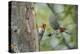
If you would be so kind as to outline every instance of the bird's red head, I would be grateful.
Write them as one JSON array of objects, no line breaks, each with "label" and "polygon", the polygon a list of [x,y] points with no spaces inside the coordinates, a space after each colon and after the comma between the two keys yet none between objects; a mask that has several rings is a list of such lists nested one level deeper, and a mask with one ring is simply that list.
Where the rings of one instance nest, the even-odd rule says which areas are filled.
[{"label": "bird's red head", "polygon": [[64,32],[65,30],[65,28],[61,27],[59,28],[60,32]]},{"label": "bird's red head", "polygon": [[42,26],[40,27],[45,29],[46,28],[46,24],[44,23],[43,23],[40,25]]},{"label": "bird's red head", "polygon": [[44,28],[46,28],[46,24],[43,23],[42,26],[42,28],[46,29]]}]

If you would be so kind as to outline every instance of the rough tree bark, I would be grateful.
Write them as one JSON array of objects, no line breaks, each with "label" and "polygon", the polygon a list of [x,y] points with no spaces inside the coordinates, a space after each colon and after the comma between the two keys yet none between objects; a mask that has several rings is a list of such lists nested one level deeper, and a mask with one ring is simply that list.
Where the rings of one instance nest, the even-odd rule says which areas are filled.
[{"label": "rough tree bark", "polygon": [[8,40],[12,42],[9,44],[9,47],[12,48],[8,51],[13,52],[27,52],[38,51],[39,50],[38,43],[38,36],[37,38],[38,34],[37,36],[37,31],[35,27],[34,20],[35,22],[34,18],[35,20],[35,17],[32,11],[33,11],[34,8],[32,3],[28,2],[21,2],[17,1],[19,2],[13,1],[14,2],[9,2],[11,7],[11,9],[10,14],[11,12],[10,16],[11,14],[10,20],[11,18],[11,22],[8,23],[11,23],[11,29],[8,30],[11,31],[11,35],[9,35],[9,36],[11,40]]}]

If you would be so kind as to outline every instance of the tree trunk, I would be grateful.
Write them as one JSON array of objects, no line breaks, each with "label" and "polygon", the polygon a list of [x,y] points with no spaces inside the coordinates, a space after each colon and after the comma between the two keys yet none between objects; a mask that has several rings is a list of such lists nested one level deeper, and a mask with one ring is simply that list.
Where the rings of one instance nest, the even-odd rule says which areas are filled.
[{"label": "tree trunk", "polygon": [[[11,35],[9,35],[9,52],[25,52],[38,51],[39,50],[38,47],[38,38],[37,31],[35,27],[34,20],[35,22],[34,18],[35,20],[35,17],[32,11],[33,11],[34,8],[32,3],[26,2],[20,2],[12,1],[14,2],[9,2],[9,12],[10,16],[9,14],[9,20],[12,20],[10,21],[9,22],[9,33],[11,33]],[[11,26],[11,30],[10,28]]]}]

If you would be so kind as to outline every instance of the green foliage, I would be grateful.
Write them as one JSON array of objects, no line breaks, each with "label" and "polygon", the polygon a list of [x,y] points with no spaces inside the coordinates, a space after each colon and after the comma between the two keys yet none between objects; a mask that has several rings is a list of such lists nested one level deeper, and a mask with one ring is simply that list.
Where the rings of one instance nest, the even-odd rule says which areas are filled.
[{"label": "green foliage", "polygon": [[[46,30],[42,39],[40,43],[40,50],[43,51],[48,50],[52,50],[52,48],[50,44],[50,42],[51,38],[47,36],[47,34],[52,32],[53,31],[54,31],[49,24],[48,17],[54,12],[51,12],[50,8],[45,4],[36,4],[35,7],[36,10],[37,8],[36,20],[36,24],[37,22],[38,26],[43,22],[47,24]],[[60,23],[65,27],[72,33],[74,34],[72,34],[70,40],[71,38],[70,42],[72,42],[76,45],[74,46],[77,46],[77,28],[76,30],[77,24],[76,23],[77,19],[77,15],[76,14],[77,10],[75,10],[76,6],[74,5],[64,5],[64,12],[63,10],[62,14],[60,14],[59,18],[60,16],[59,20],[63,23]],[[62,45],[63,39],[63,38],[59,38]]]}]

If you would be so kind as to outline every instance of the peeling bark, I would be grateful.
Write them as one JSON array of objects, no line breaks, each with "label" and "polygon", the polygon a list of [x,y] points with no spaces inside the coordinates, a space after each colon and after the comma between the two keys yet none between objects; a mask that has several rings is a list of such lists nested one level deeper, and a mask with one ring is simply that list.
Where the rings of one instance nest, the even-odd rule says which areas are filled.
[{"label": "peeling bark", "polygon": [[[35,30],[34,18],[35,20],[33,13],[32,12],[33,8],[34,8],[32,3],[28,2],[18,2],[13,1],[8,3],[12,3],[10,4],[11,6],[11,13],[10,11],[11,15],[10,13],[11,17],[8,18],[11,19],[11,22],[8,23],[11,23],[11,26],[9,26],[9,29],[11,27],[11,29],[8,30],[11,32],[11,35],[9,35],[10,38],[8,39],[12,39],[8,41],[12,43],[8,44],[10,45],[8,46],[12,48],[8,51],[11,52],[27,52],[38,51],[38,40],[37,35],[38,37],[37,32],[36,28]],[[15,48],[14,46],[15,44]],[[10,51],[11,50],[13,51]]]}]

